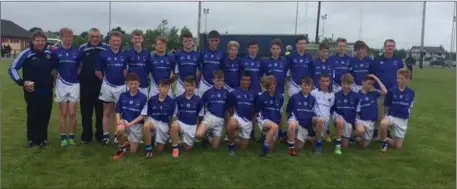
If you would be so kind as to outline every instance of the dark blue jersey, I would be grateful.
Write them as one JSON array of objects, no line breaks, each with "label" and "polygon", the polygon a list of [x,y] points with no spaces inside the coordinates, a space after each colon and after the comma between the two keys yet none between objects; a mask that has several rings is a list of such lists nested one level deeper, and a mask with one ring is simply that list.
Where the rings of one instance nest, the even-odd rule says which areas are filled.
[{"label": "dark blue jersey", "polygon": [[276,92],[272,97],[267,91],[261,93],[258,97],[256,101],[256,105],[255,106],[256,112],[259,112],[259,117],[262,121],[263,120],[267,119],[274,122],[279,125],[281,122],[281,118],[282,108],[284,101],[284,95],[280,93]]},{"label": "dark blue jersey", "polygon": [[156,52],[151,57],[150,66],[152,78],[152,81],[156,84],[158,84],[161,79],[169,79],[171,78],[171,74],[175,67],[176,63],[173,55],[165,54],[163,56],[159,56]]},{"label": "dark blue jersey", "polygon": [[202,99],[203,105],[207,107],[207,111],[216,116],[220,118],[224,118],[225,117],[225,113],[228,107],[228,94],[229,94],[228,90],[224,89],[225,88],[219,89],[213,87],[204,92],[205,93],[202,95]]},{"label": "dark blue jersey", "polygon": [[[324,61],[320,58],[318,58],[313,61],[313,76],[314,88],[319,88],[319,83],[320,75],[325,72],[326,73],[328,73],[331,81],[333,78],[334,71],[332,61],[328,59]],[[332,91],[332,86],[330,83],[329,87],[329,91]]]},{"label": "dark blue jersey", "polygon": [[241,62],[240,67],[242,72],[244,70],[249,72],[251,77],[251,82],[250,89],[257,93],[263,92],[262,91],[262,89],[260,85],[261,79],[261,62],[259,57],[252,58],[248,55],[241,60]]},{"label": "dark blue jersey", "polygon": [[171,97],[167,96],[165,98],[162,102],[161,100],[160,102],[159,95],[158,93],[157,95],[153,96],[148,100],[147,109],[147,115],[155,120],[160,121],[165,123],[169,123],[172,118],[176,108],[176,105],[174,101]]},{"label": "dark blue jersey", "polygon": [[101,52],[100,55],[99,59],[97,63],[97,67],[96,70],[104,73],[104,81],[108,84],[114,86],[120,86],[125,84],[124,73],[127,67],[126,65],[126,61],[123,50],[119,50],[116,54],[110,48],[109,50]]},{"label": "dark blue jersey", "polygon": [[240,86],[240,68],[241,60],[237,57],[234,58],[236,59],[231,60],[229,56],[225,57],[223,62],[222,64],[222,68],[224,71],[225,85],[226,85],[232,89],[234,89]]},{"label": "dark blue jersey", "polygon": [[333,106],[332,109],[335,113],[341,116],[345,119],[346,122],[353,124],[355,123],[355,119],[357,115],[357,107],[359,103],[359,101],[358,94],[352,91],[350,91],[346,96],[343,91],[344,90],[338,91],[340,92],[335,93],[335,101]]},{"label": "dark blue jersey", "polygon": [[200,56],[202,61],[200,65],[201,66],[202,76],[202,81],[211,86],[214,85],[213,80],[213,74],[214,72],[222,69],[222,62],[224,59],[224,53],[220,50],[215,50],[215,51],[208,49],[206,49],[202,51]]},{"label": "dark blue jersey", "polygon": [[148,76],[150,68],[149,66],[150,58],[150,53],[146,50],[148,49],[144,49],[143,48],[141,52],[137,52],[134,48],[132,48],[126,51],[125,52],[125,56],[127,67],[129,73],[135,73],[139,76],[140,80],[140,88],[147,88],[149,85],[149,81]]},{"label": "dark blue jersey", "polygon": [[312,72],[313,72],[312,68],[313,60],[313,56],[308,53],[303,54],[305,55],[300,55],[296,50],[289,55],[287,57],[290,73],[292,84],[296,85],[296,87],[300,86],[301,82],[301,80],[305,77],[312,77]]},{"label": "dark blue jersey", "polygon": [[234,109],[235,114],[237,115],[246,121],[252,121],[253,116],[253,112],[255,112],[255,99],[256,99],[258,95],[259,94],[251,90],[245,90],[239,87],[235,89],[229,94],[229,107],[233,107]]},{"label": "dark blue jersey", "polygon": [[[146,115],[147,111],[147,96],[139,92],[137,92],[133,97],[130,92],[131,91],[127,91],[125,92],[124,92],[120,95],[118,103],[116,105],[115,112],[121,114],[121,119],[125,120],[129,122],[135,120],[138,116],[142,115]],[[143,123],[142,119],[139,123]]]},{"label": "dark blue jersey", "polygon": [[357,57],[353,57],[352,62],[353,60],[352,66],[352,70],[351,72],[354,78],[354,83],[358,85],[362,85],[362,81],[365,76],[369,74],[370,69],[370,65],[373,60],[368,56],[366,56],[361,60]]},{"label": "dark blue jersey", "polygon": [[396,87],[394,87],[389,90],[384,100],[384,106],[389,107],[388,110],[387,115],[388,115],[399,118],[405,119],[409,119],[410,117],[411,109],[413,106],[415,98],[415,92],[411,89],[407,87],[402,91]]},{"label": "dark blue jersey", "polygon": [[[380,56],[375,59],[372,63],[371,67],[370,68],[370,73],[376,75],[385,86],[388,90],[394,87],[397,83],[397,71],[405,66],[401,58],[395,56],[391,58],[387,58],[384,56]],[[379,89],[379,85],[375,82],[375,87]]]},{"label": "dark blue jersey", "polygon": [[200,112],[201,110],[202,112],[203,104],[201,98],[196,95],[193,95],[193,96],[189,98],[185,97],[185,94],[176,97],[175,101],[177,109],[177,119],[185,124],[195,126],[197,125],[197,119]]},{"label": "dark blue jersey", "polygon": [[298,121],[299,125],[303,127],[308,129],[312,129],[312,120],[315,115],[316,117],[316,110],[317,102],[315,98],[310,94],[306,95],[308,96],[302,95],[304,94],[300,92],[298,93],[293,95],[290,99],[287,106],[287,112],[290,118],[296,119]]},{"label": "dark blue jersey", "polygon": [[197,72],[199,69],[201,65],[201,60],[200,53],[193,51],[187,52],[183,50],[179,50],[175,55],[176,67],[175,73],[179,74],[178,75],[178,79],[182,81],[184,81],[185,77],[192,76],[197,79]]},{"label": "dark blue jersey", "polygon": [[79,68],[81,64],[81,60],[82,56],[78,48],[72,47],[66,49],[62,47],[59,47],[52,51],[52,52],[57,59],[58,60],[57,69],[56,69],[58,74],[56,79],[60,79],[63,83],[70,85],[71,84],[79,83],[78,68]]},{"label": "dark blue jersey", "polygon": [[275,59],[271,57],[269,59],[262,61],[261,66],[261,74],[264,75],[273,75],[276,79],[277,84],[276,87],[276,91],[280,93],[280,94],[284,94],[285,82],[287,75],[287,74],[289,67],[287,62],[285,58],[281,58]]},{"label": "dark blue jersey", "polygon": [[376,91],[370,91],[366,93],[363,93],[361,89],[358,93],[359,99],[359,105],[357,109],[357,110],[359,114],[359,119],[367,121],[377,121],[378,119],[378,107],[377,100],[380,95],[381,95],[379,91],[375,90]]},{"label": "dark blue jersey", "polygon": [[328,59],[332,62],[332,63],[334,71],[333,78],[333,84],[336,84],[337,86],[341,86],[341,79],[344,74],[349,73],[350,73],[352,69],[352,64],[351,66],[352,61],[352,57],[346,54],[345,53],[342,57],[338,54],[334,54],[333,56]]}]

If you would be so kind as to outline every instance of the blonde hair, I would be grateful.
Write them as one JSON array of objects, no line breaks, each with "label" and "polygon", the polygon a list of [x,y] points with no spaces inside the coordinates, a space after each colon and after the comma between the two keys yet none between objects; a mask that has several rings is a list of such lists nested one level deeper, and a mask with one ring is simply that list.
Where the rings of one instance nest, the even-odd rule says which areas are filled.
[{"label": "blonde hair", "polygon": [[113,36],[117,37],[122,38],[122,33],[117,31],[111,31],[109,35],[110,36],[110,40]]},{"label": "blonde hair", "polygon": [[276,84],[276,78],[274,76],[270,75],[266,76],[263,76],[261,80],[261,82],[262,86],[266,89],[270,87],[271,85]]},{"label": "blonde hair", "polygon": [[411,78],[410,77],[410,73],[411,74],[409,70],[410,69],[404,68],[402,68],[397,71],[397,75],[400,75],[406,78],[407,79]]},{"label": "blonde hair", "polygon": [[347,73],[343,75],[341,79],[342,84],[351,84],[353,81],[353,76],[351,74]]},{"label": "blonde hair", "polygon": [[229,41],[227,45],[227,49],[230,49],[232,47],[236,47],[238,50],[240,46],[238,42],[236,41]]},{"label": "blonde hair", "polygon": [[61,28],[59,32],[60,37],[62,37],[66,34],[73,35],[73,33],[72,29],[71,29],[67,27],[63,27],[65,28]]},{"label": "blonde hair", "polygon": [[131,37],[136,36],[143,36],[143,31],[136,29],[134,30],[133,30],[131,35],[133,36]]}]

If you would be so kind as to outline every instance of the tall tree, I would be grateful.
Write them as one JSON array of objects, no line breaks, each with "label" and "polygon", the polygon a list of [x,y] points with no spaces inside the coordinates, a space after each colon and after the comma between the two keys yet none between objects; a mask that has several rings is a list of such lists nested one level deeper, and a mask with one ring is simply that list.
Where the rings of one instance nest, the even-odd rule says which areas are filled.
[{"label": "tall tree", "polygon": [[167,46],[169,50],[173,49],[181,47],[180,46],[180,38],[178,34],[179,29],[177,27],[173,26],[169,31],[168,36],[168,41]]},{"label": "tall tree", "polygon": [[89,32],[85,31],[80,34],[79,35],[80,37],[86,40],[88,39],[88,33]]},{"label": "tall tree", "polygon": [[32,33],[34,33],[38,31],[43,31],[43,29],[39,27],[33,27],[28,30],[28,31]]}]

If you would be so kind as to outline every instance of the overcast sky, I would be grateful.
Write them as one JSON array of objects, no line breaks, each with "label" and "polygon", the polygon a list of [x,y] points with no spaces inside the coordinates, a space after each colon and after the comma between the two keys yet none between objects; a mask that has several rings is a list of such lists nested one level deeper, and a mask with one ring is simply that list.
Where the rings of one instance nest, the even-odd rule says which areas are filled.
[{"label": "overcast sky", "polygon": [[[365,40],[369,46],[379,48],[387,37],[397,40],[397,48],[409,48],[413,45],[420,45],[422,2],[322,2],[321,15],[327,14],[327,20],[320,22],[320,35],[324,34],[327,37],[345,37],[351,42],[360,39]],[[215,29],[222,33],[263,34],[295,34],[296,2],[205,2],[201,7],[210,9],[207,19],[207,31]],[[1,18],[11,20],[27,29],[37,26],[47,30],[57,30],[62,27],[70,27],[78,34],[92,27],[99,27],[105,34],[109,27],[109,2],[1,2]],[[125,30],[129,32],[135,29],[142,29],[155,28],[163,18],[168,20],[169,24],[179,27],[186,26],[196,33],[198,20],[198,2],[112,2],[112,27],[120,26]],[[451,41],[451,33],[454,3],[450,2],[427,2],[425,41],[425,46],[442,46],[449,51]],[[316,32],[317,2],[299,2],[297,33],[308,33],[313,40]],[[205,31],[205,16],[202,11],[201,33]]]}]

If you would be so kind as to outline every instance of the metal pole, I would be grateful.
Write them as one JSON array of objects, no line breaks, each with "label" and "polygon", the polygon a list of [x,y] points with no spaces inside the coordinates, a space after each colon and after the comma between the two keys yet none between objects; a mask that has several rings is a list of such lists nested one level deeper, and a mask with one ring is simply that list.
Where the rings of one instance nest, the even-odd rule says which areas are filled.
[{"label": "metal pole", "polygon": [[197,45],[195,46],[199,47],[200,45],[200,39],[201,23],[201,1],[199,1],[198,4],[198,16],[197,31]]},{"label": "metal pole", "polygon": [[295,35],[297,35],[297,31],[298,19],[298,9],[299,3],[297,0],[296,5],[296,12],[295,27]]},{"label": "metal pole", "polygon": [[426,7],[426,3],[424,0],[423,5],[422,22],[421,37],[420,60],[419,64],[419,68],[423,69],[423,53],[425,52],[424,47],[424,43],[425,27],[425,23]]},{"label": "metal pole", "polygon": [[362,19],[363,13],[363,7],[364,3],[362,2],[361,2],[360,17],[359,33],[359,39],[361,39],[362,28],[362,24],[363,18]]},{"label": "metal pole", "polygon": [[111,25],[111,15],[112,17],[111,10],[111,1],[109,1],[109,28],[108,32],[110,32],[112,28]]},{"label": "metal pole", "polygon": [[307,34],[307,14],[308,6],[308,2],[306,2],[305,17],[305,34]]},{"label": "metal pole", "polygon": [[454,3],[453,19],[452,23],[451,36],[451,41],[449,55],[449,59],[451,59],[452,61],[453,57],[452,59],[452,55],[451,53],[453,52],[454,44],[454,29],[456,18],[456,3]]},{"label": "metal pole", "polygon": [[208,15],[206,12],[205,17],[205,33],[207,33],[207,15]]},{"label": "metal pole", "polygon": [[318,1],[318,5],[317,18],[316,28],[315,43],[318,44],[319,44],[319,29],[320,15],[321,5],[321,1]]},{"label": "metal pole", "polygon": [[323,16],[322,23],[322,39],[325,38],[325,19]]}]

